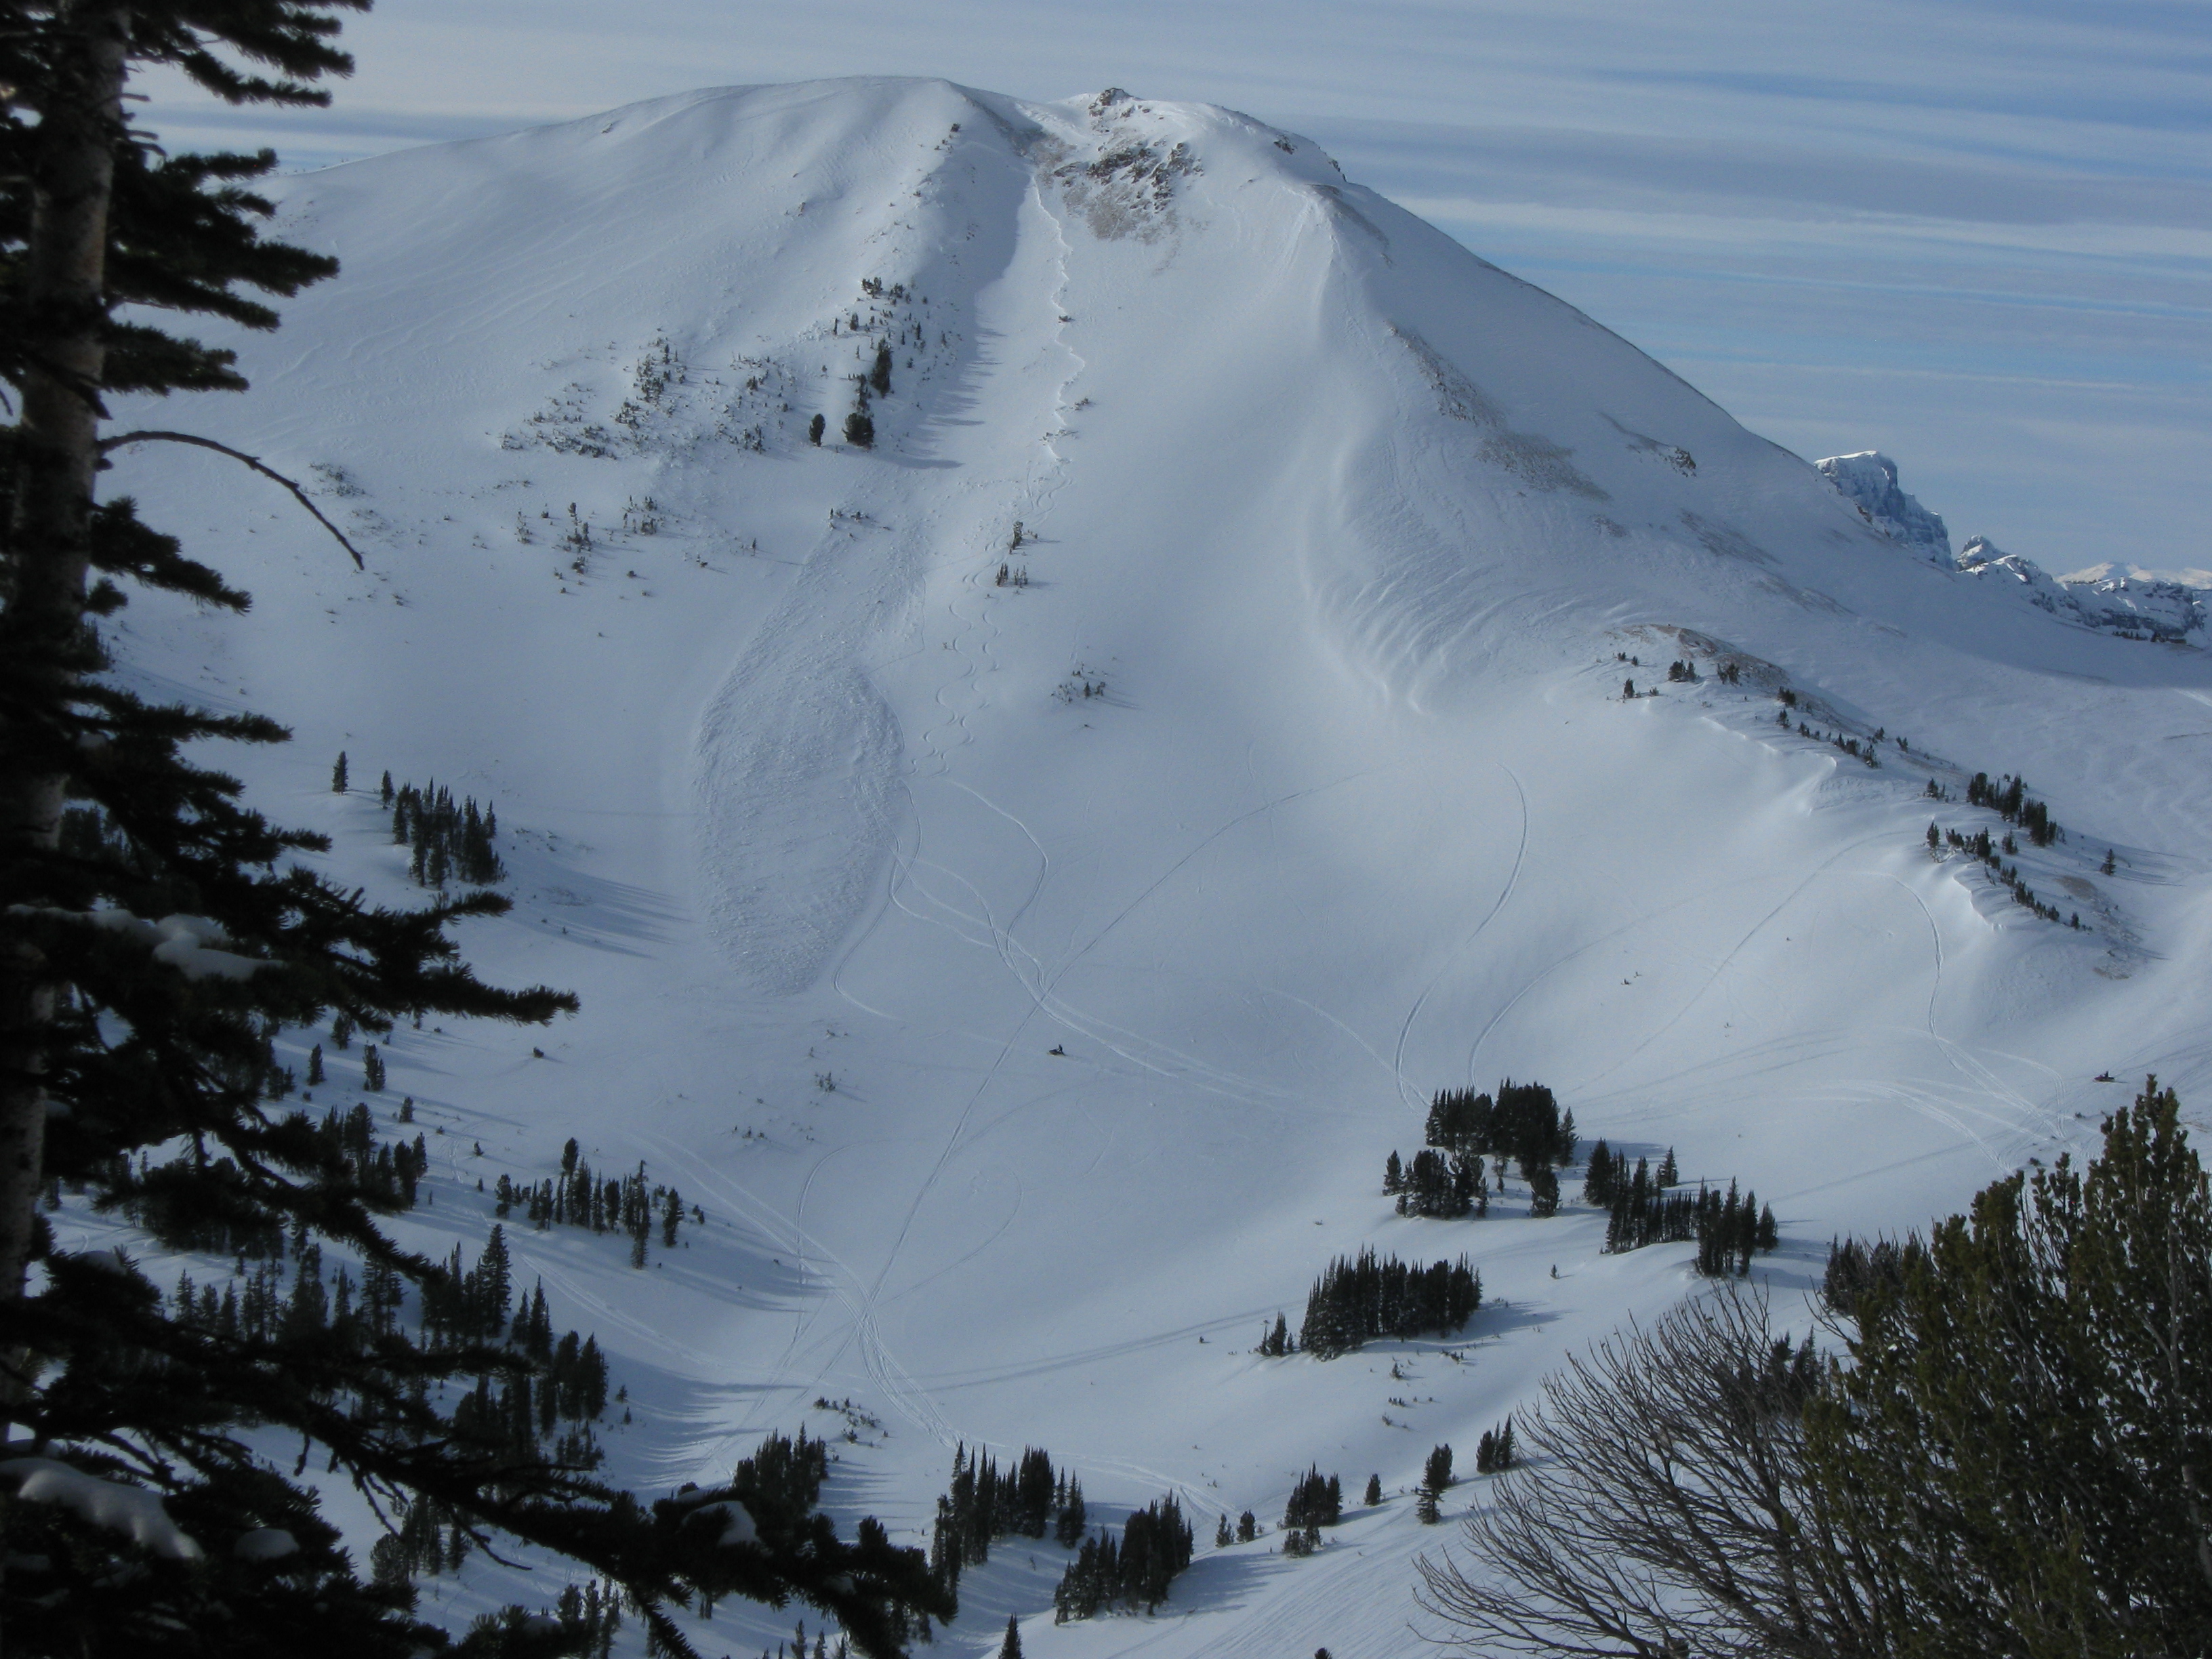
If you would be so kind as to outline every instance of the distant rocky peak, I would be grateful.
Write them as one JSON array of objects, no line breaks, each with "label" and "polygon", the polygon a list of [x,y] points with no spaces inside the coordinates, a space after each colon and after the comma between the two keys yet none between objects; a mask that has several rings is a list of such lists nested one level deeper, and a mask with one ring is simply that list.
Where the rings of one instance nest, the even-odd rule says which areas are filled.
[{"label": "distant rocky peak", "polygon": [[1878,451],[1866,451],[1817,461],[1817,470],[1883,534],[1930,561],[1948,567],[1953,563],[1949,534],[1942,519],[1899,487],[1897,464]]}]

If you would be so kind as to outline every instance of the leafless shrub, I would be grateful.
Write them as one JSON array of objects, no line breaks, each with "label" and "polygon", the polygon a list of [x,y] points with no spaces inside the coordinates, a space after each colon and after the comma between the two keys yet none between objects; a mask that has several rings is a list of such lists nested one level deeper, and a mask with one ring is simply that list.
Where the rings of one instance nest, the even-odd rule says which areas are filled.
[{"label": "leafless shrub", "polygon": [[1522,1466],[1498,1479],[1489,1504],[1465,1522],[1466,1559],[1421,1559],[1419,1602],[1449,1627],[1443,1640],[1486,1656],[1510,1653],[1597,1659],[1860,1659],[1884,1651],[1881,1618],[1856,1566],[1856,1554],[1806,1474],[1801,1414],[1823,1370],[1811,1343],[1774,1335],[1763,1290],[1730,1286],[1609,1338],[1546,1382],[1540,1408],[1521,1419]]}]

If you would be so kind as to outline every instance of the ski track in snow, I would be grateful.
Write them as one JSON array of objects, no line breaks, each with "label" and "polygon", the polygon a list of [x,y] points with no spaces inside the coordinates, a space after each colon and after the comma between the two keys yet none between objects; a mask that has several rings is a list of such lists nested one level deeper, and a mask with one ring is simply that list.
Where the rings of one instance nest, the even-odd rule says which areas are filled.
[{"label": "ski track in snow", "polygon": [[[1517,775],[1500,763],[1500,767],[1515,786],[1520,814],[1520,828],[1512,866],[1496,898],[1471,933],[1451,951],[1409,1008],[1401,1024],[1391,1066],[1401,1100],[1409,1108],[1420,1109],[1425,1104],[1422,1093],[1407,1081],[1404,1066],[1406,1048],[1416,1020],[1441,981],[1456,962],[1473,946],[1510,899],[1519,878],[1527,848],[1529,817],[1526,792]],[[1468,1082],[1473,1082],[1471,1069]]]}]

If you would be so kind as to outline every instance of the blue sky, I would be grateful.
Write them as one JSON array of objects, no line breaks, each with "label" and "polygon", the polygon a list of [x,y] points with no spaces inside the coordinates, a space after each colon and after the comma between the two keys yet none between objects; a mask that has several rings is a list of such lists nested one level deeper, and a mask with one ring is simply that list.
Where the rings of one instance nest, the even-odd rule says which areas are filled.
[{"label": "blue sky", "polygon": [[1030,97],[1059,97],[1118,84],[1149,96],[1223,102],[1317,139],[1358,179],[1423,214],[1478,252],[1569,300],[1674,368],[1754,428],[1807,457],[1879,446],[1961,541],[1978,532],[2061,572],[2106,560],[2171,571],[2212,567],[2212,0],[1872,0],[1848,8],[1783,0],[1395,0],[1356,5],[1308,0],[942,0],[930,6],[847,0],[383,0],[348,31],[361,67],[330,112],[239,114],[158,87],[150,123],[173,144],[270,143],[297,166],[576,115],[687,88],[865,73],[930,74]]}]

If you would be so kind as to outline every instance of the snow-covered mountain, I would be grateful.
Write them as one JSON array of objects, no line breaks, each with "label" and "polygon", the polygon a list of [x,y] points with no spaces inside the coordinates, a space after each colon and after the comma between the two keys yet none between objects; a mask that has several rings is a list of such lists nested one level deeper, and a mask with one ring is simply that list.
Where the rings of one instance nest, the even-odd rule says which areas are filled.
[{"label": "snow-covered mountain", "polygon": [[2203,592],[2175,581],[2114,574],[2106,569],[2053,579],[2032,560],[2004,552],[1986,538],[1976,536],[1956,556],[1959,569],[2011,589],[2053,615],[2126,637],[2164,641],[2202,643],[2208,618]]},{"label": "snow-covered mountain", "polygon": [[[482,1241],[497,1176],[547,1176],[572,1134],[601,1171],[646,1164],[708,1218],[642,1273],[605,1238],[516,1227],[517,1271],[610,1349],[633,1421],[612,1431],[614,1476],[651,1487],[717,1477],[769,1427],[849,1433],[824,1501],[919,1535],[958,1442],[1048,1447],[1106,1514],[1173,1487],[1194,1508],[1275,1515],[1308,1463],[1402,1494],[1433,1443],[1469,1448],[1574,1346],[1694,1289],[1686,1245],[1602,1255],[1603,1218],[1577,1204],[1534,1220],[1520,1182],[1479,1222],[1401,1219],[1378,1190],[1385,1155],[1415,1149],[1431,1091],[1510,1075],[1551,1083],[1583,1132],[1772,1201],[1785,1318],[1838,1232],[1914,1226],[2004,1170],[2076,1147],[2146,1069],[2209,1100],[2212,664],[2199,650],[2090,632],[1952,568],[1940,520],[1888,505],[1851,499],[1609,331],[1351,181],[1310,141],[1224,111],[1107,94],[1052,105],[888,79],[703,92],[508,137],[406,152],[285,181],[281,228],[345,265],[240,349],[253,392],[161,412],[307,478],[370,556],[362,574],[279,495],[182,450],[125,457],[118,481],[256,594],[243,623],[142,602],[123,619],[129,670],[158,690],[276,714],[301,740],[240,763],[274,814],[331,832],[333,868],[398,898],[411,890],[369,780],[437,781],[496,805],[515,912],[465,940],[488,974],[575,988],[584,1012],[549,1032],[399,1031],[384,1058],[433,1135],[434,1202],[407,1224],[432,1253]],[[1158,1619],[1048,1626],[1058,1547],[1005,1547],[967,1581],[951,1650],[979,1653],[1018,1613],[1034,1654],[1400,1652],[1415,1553],[1445,1542],[1397,1495],[1297,1561],[1260,1542],[1202,1553]],[[1462,1341],[1395,1344],[1328,1362],[1249,1352],[1331,1257],[1367,1243],[1422,1261],[1470,1254],[1492,1299]],[[2023,775],[2067,835],[2004,863],[2079,927],[2032,914],[1996,871],[1926,849],[1925,827],[2003,829],[1963,796],[1972,773]],[[434,1589],[454,1607],[552,1592],[479,1563]],[[726,1605],[701,1639],[742,1655],[788,1625]],[[881,353],[869,449],[843,436]],[[335,1050],[325,1100],[356,1099],[356,1061]]]}]

